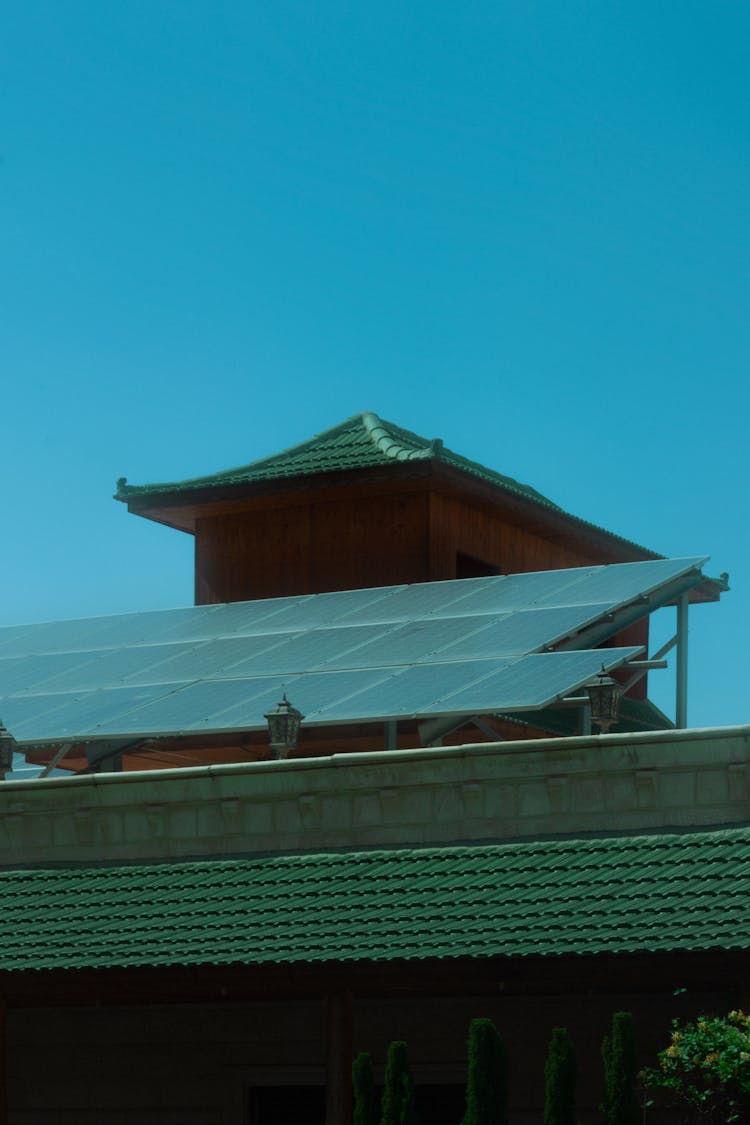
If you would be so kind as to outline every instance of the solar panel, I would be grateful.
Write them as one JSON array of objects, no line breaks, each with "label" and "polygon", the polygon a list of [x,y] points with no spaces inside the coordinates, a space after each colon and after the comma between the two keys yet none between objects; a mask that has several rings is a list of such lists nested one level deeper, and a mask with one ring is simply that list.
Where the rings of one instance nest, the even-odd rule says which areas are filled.
[{"label": "solar panel", "polygon": [[82,670],[91,667],[95,662],[94,654],[86,653],[45,654],[38,656],[27,656],[5,659],[0,663],[3,695],[11,695],[42,691],[49,683],[53,684],[69,675],[84,688],[91,684],[91,670],[87,673]]},{"label": "solar panel", "polygon": [[[506,660],[449,662],[437,665],[418,664],[407,667],[320,672],[283,679],[275,676],[185,684],[169,691],[163,686],[110,689],[75,697],[67,695],[38,697],[39,708],[31,720],[18,699],[9,700],[8,722],[20,743],[32,740],[43,742],[102,738],[264,729],[264,712],[275,705],[283,691],[289,691],[310,726],[451,714],[469,714],[538,709],[573,690],[599,671],[603,661],[601,650],[532,655]],[[607,650],[606,667],[614,667],[638,653],[638,647]]]},{"label": "solar panel", "polygon": [[[337,660],[334,656],[334,662],[352,667],[403,665],[451,658],[447,653],[462,643],[467,644],[469,637],[479,629],[476,620],[469,618],[445,618],[437,620],[416,620],[392,626],[385,632],[380,625],[381,634]],[[460,652],[454,659],[461,659]],[[349,630],[336,630],[340,633]]]},{"label": "solar panel", "polygon": [[537,609],[520,610],[502,617],[497,616],[468,619],[489,622],[480,632],[476,632],[462,644],[453,645],[448,652],[452,656],[457,655],[457,649],[468,650],[475,656],[489,656],[524,654],[555,643],[605,615],[608,609],[608,603],[601,603],[597,606],[573,607],[553,607],[545,611]]},{"label": "solar panel", "polygon": [[[110,718],[108,702],[103,697],[99,702],[99,717],[100,729],[109,733],[138,735],[145,731],[156,734],[209,731],[259,729],[265,725],[264,712],[277,703],[286,685],[281,679],[270,676],[256,679],[194,682],[165,693],[163,685],[159,696]],[[234,719],[229,717],[234,712]]]},{"label": "solar panel", "polygon": [[113,736],[262,728],[264,713],[285,689],[312,723],[321,724],[444,713],[527,710],[543,707],[599,670],[602,659],[625,661],[638,649],[587,650],[580,637],[580,651],[544,652],[558,643],[575,650],[578,632],[592,624],[617,632],[619,609],[634,605],[639,616],[700,581],[701,557],[614,565],[283,598],[0,629],[0,716],[19,742],[34,743]]},{"label": "solar panel", "polygon": [[146,613],[128,614],[40,624],[28,627],[8,644],[4,643],[6,630],[0,630],[0,658],[12,651],[13,655],[29,655],[58,652],[86,652],[127,645],[151,643],[156,632],[160,640],[178,628],[188,626],[188,637],[197,636],[196,627],[206,629],[213,607],[207,606]]},{"label": "solar panel", "polygon": [[[439,700],[457,687],[467,686],[484,678],[498,665],[494,660],[433,665],[419,664],[404,668],[391,669],[388,676],[339,701],[334,701],[311,713],[310,718],[318,723],[351,721],[355,718],[372,721],[378,719],[431,713],[431,708]],[[309,676],[303,687],[309,690],[317,687],[314,677]],[[294,690],[296,699],[298,693],[296,684]],[[347,678],[353,673],[343,673]]]},{"label": "solar panel", "polygon": [[[454,616],[454,612],[460,614],[460,604],[471,593],[493,581],[497,581],[497,577],[462,580],[444,581],[389,588],[383,590],[384,597],[358,608],[351,608],[344,618],[337,618],[343,623],[353,624],[358,623],[400,622],[407,620],[416,620],[432,615]],[[335,597],[339,595],[318,595],[322,598]]]},{"label": "solar panel", "polygon": [[575,691],[604,667],[608,670],[615,668],[625,660],[637,654],[638,648],[624,649],[589,650],[527,655],[513,662],[501,663],[484,679],[461,689],[423,712],[437,714],[449,711],[464,714],[487,712],[487,700],[491,698],[496,711],[538,710]]},{"label": "solar panel", "polygon": [[[576,605],[600,601],[604,598],[622,604],[636,598],[647,595],[664,583],[664,562],[670,560],[651,560],[627,564],[623,566],[590,568],[584,571],[568,571],[577,578],[559,592],[567,605]],[[555,592],[551,591],[537,600],[537,605],[561,604]],[[692,565],[699,572],[704,559],[698,558],[690,560],[678,560]]]},{"label": "solar panel", "polygon": [[101,692],[76,693],[40,696],[10,697],[3,699],[3,722],[12,733],[18,731],[17,742],[22,743],[37,743],[63,741],[73,738],[78,739],[103,737],[119,730],[118,722],[122,716],[144,702],[164,694],[162,684],[128,689],[118,689]]},{"label": "solar panel", "polygon": [[274,631],[290,630],[297,631],[327,626],[337,621],[351,618],[355,621],[358,614],[366,615],[369,607],[389,600],[394,593],[407,587],[385,587],[359,590],[349,590],[326,594],[310,595],[295,605],[288,605],[275,614],[269,622]]},{"label": "solar panel", "polygon": [[558,606],[568,604],[565,592],[581,575],[606,568],[590,567],[584,568],[513,574],[491,580],[483,579],[475,588],[468,590],[461,602],[461,613],[466,614],[491,614],[535,607],[544,597],[551,597],[551,603]]}]

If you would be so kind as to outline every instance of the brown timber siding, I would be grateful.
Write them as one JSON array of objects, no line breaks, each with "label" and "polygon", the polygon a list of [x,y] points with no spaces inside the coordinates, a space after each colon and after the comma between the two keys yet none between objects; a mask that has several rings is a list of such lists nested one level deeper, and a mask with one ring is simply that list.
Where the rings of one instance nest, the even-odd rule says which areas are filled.
[{"label": "brown timber siding", "polygon": [[196,604],[203,604],[418,582],[427,580],[428,494],[419,492],[368,496],[361,495],[198,520],[196,526]]},{"label": "brown timber siding", "polygon": [[583,551],[575,551],[507,519],[499,506],[491,507],[470,504],[464,499],[434,491],[430,497],[430,580],[456,578],[456,558],[458,551],[498,567],[501,573],[513,573],[583,566],[602,561]]}]

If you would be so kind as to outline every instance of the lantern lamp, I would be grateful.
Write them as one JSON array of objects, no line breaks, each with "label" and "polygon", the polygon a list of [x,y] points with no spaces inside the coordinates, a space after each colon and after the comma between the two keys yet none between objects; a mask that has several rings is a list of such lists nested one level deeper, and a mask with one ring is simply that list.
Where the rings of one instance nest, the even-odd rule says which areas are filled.
[{"label": "lantern lamp", "polygon": [[15,740],[0,720],[0,779],[4,778],[6,773],[12,770],[15,745]]},{"label": "lantern lamp", "polygon": [[588,695],[592,722],[598,725],[602,733],[607,733],[611,725],[617,721],[620,701],[623,691],[622,686],[610,677],[602,664],[602,669],[593,680],[588,683],[585,688]]},{"label": "lantern lamp", "polygon": [[272,759],[283,759],[287,757],[289,751],[296,749],[298,740],[300,725],[304,717],[301,712],[290,703],[284,694],[276,708],[264,714],[268,724],[271,755]]}]

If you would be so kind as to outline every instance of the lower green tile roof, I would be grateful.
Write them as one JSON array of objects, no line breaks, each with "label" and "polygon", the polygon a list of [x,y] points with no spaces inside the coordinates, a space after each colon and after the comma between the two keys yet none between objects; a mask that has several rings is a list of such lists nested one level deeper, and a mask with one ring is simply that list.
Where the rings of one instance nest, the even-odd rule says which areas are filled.
[{"label": "lower green tile roof", "polygon": [[408,959],[750,949],[750,827],[707,832],[292,855],[99,867],[0,870],[0,966],[1,970],[66,969],[180,965],[379,961]]}]

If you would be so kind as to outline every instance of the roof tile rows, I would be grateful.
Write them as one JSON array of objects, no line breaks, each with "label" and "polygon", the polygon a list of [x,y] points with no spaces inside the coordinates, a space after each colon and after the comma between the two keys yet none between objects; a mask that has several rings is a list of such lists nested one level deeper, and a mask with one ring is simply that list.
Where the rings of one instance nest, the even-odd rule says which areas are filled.
[{"label": "roof tile rows", "polygon": [[406,959],[650,952],[750,948],[750,828],[681,834],[555,840],[504,844],[270,856],[113,867],[6,870],[0,872],[0,969],[59,969],[180,965],[379,961]]},{"label": "roof tile rows", "polygon": [[531,487],[487,468],[445,448],[439,439],[428,440],[380,418],[372,412],[362,412],[304,442],[265,458],[231,469],[209,475],[176,482],[136,486],[128,485],[124,479],[118,482],[117,498],[123,500],[136,496],[223,486],[331,472],[361,469],[407,461],[436,459],[529,498],[559,512],[558,506]]}]

